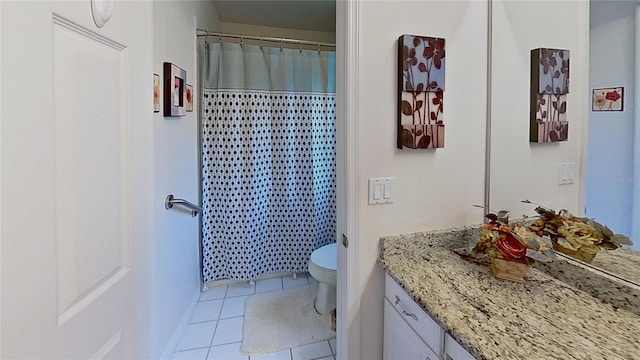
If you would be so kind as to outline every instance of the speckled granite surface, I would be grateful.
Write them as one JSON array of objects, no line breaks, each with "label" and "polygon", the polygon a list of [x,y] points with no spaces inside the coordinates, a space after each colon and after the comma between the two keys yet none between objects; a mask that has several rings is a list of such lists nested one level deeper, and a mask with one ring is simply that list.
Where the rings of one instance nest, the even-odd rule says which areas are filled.
[{"label": "speckled granite surface", "polygon": [[600,251],[596,256],[592,262],[592,265],[611,272],[636,283],[636,284],[640,284],[640,252],[627,249],[616,249],[618,250],[606,251]]},{"label": "speckled granite surface", "polygon": [[[535,263],[534,267],[558,279],[599,299],[617,309],[622,309],[640,316],[640,286],[613,279],[605,275],[597,273],[588,269],[573,265],[565,261],[560,260],[549,263]],[[638,357],[640,360],[640,353]]]},{"label": "speckled granite surface", "polygon": [[527,284],[522,284],[499,281],[492,276],[488,267],[464,260],[449,249],[453,246],[471,243],[476,237],[477,227],[466,227],[457,229],[402,235],[383,238],[379,262],[390,275],[437,321],[473,355],[481,359],[640,359],[640,316],[626,310],[614,307],[535,268],[530,269]]}]

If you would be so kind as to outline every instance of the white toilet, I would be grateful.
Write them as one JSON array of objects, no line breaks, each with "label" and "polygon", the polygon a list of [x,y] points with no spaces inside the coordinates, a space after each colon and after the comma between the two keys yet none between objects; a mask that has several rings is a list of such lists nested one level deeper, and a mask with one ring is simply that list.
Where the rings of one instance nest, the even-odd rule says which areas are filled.
[{"label": "white toilet", "polygon": [[316,310],[321,314],[327,314],[336,308],[337,260],[337,252],[336,243],[331,243],[315,250],[311,255],[308,267],[309,272],[319,283],[318,291],[315,303]]}]

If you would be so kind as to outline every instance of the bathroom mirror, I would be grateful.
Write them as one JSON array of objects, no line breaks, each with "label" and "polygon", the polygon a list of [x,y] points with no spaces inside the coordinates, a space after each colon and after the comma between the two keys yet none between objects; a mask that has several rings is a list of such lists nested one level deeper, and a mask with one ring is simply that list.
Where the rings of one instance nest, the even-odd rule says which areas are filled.
[{"label": "bathroom mirror", "polygon": [[[601,250],[592,262],[593,266],[640,285],[640,247],[640,238],[632,238],[632,194],[635,183],[633,175],[633,137],[636,42],[635,38],[637,1],[566,1],[562,2],[520,1],[493,1],[492,3],[490,120],[489,203],[492,211],[509,210],[513,217],[535,214],[535,205],[520,203],[527,199],[553,209],[566,209],[578,216],[586,215],[633,239],[635,250],[626,249],[609,251]],[[529,143],[530,51],[537,48],[570,49],[570,90],[567,96],[568,140],[550,143]],[[591,112],[592,87],[625,87],[624,111]],[[574,183],[560,185],[559,167],[568,163],[575,164]],[[583,34],[590,32],[590,25],[593,29],[589,38]],[[616,65],[610,66],[613,58]]]}]

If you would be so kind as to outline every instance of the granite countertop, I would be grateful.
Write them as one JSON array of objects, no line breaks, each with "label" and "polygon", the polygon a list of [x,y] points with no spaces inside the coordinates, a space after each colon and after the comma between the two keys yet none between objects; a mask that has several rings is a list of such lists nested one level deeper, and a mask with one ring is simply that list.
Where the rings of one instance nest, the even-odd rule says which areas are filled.
[{"label": "granite countertop", "polygon": [[445,330],[478,359],[640,359],[640,316],[621,308],[616,308],[542,271],[531,267],[526,284],[501,281],[492,276],[488,267],[464,259],[449,249],[465,243],[478,234],[477,226],[387,237],[382,238],[382,251],[378,262]]},{"label": "granite countertop", "polygon": [[600,251],[594,259],[591,264],[592,265],[611,272],[636,283],[640,283],[640,252],[628,249],[621,248],[616,250],[606,251]]}]

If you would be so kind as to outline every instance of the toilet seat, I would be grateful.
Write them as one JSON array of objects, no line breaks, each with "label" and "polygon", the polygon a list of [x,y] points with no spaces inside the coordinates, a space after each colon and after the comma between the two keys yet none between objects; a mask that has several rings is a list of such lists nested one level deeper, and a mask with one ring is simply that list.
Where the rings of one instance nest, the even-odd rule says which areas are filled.
[{"label": "toilet seat", "polygon": [[309,272],[316,280],[335,286],[337,283],[337,250],[336,243],[331,243],[315,250],[311,255],[309,263]]}]

